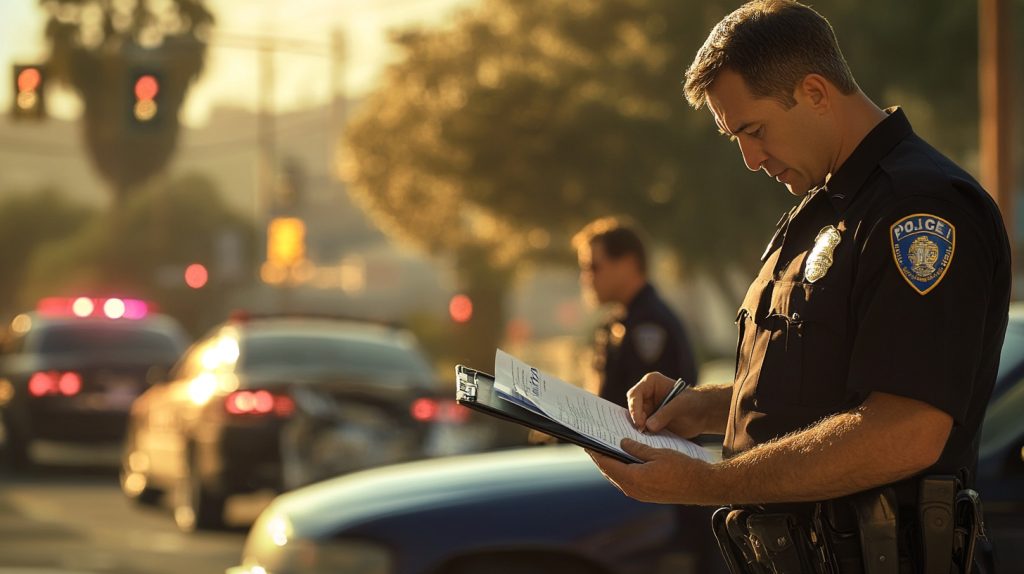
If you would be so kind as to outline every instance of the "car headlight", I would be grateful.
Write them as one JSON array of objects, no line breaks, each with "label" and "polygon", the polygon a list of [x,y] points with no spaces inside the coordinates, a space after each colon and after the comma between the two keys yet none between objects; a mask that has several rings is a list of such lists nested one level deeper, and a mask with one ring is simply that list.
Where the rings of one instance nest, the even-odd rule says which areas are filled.
[{"label": "car headlight", "polygon": [[283,515],[273,514],[260,517],[253,526],[246,541],[241,567],[229,570],[228,574],[391,574],[391,556],[386,549],[370,542],[355,540],[333,540],[315,541],[298,537],[290,520]]}]

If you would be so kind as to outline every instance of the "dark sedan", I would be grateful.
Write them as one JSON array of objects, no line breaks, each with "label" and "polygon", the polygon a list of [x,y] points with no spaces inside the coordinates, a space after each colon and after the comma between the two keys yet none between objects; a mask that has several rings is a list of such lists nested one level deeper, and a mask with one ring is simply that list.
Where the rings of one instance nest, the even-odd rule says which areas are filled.
[{"label": "dark sedan", "polygon": [[185,333],[175,320],[151,311],[147,303],[134,299],[80,297],[72,299],[52,298],[41,301],[38,310],[15,317],[5,335],[0,360],[0,417],[3,423],[8,460],[17,468],[31,462],[31,445],[38,441],[86,443],[97,442],[119,442],[123,438],[131,404],[147,387],[155,369],[164,371],[180,357],[187,344]]},{"label": "dark sedan", "polygon": [[[581,449],[570,444],[456,458],[435,463],[399,465],[328,481],[281,496],[266,509],[250,531],[240,565],[228,574],[519,574],[585,574],[695,572],[694,558],[678,551],[678,540],[710,525],[683,523],[670,506],[641,503],[625,497],[604,479]],[[1024,563],[1024,376],[1024,313],[1014,308],[1004,346],[1000,374],[984,424],[977,487],[982,494],[990,538],[994,540],[999,564],[1011,568]]]},{"label": "dark sedan", "polygon": [[266,489],[281,491],[357,469],[473,448],[471,440],[459,442],[468,413],[441,389],[410,333],[382,325],[315,317],[267,317],[228,321],[194,344],[163,383],[156,384],[135,402],[125,445],[121,476],[122,489],[130,498],[152,503],[164,492],[172,493],[175,519],[183,530],[221,527],[226,499],[232,495]]}]

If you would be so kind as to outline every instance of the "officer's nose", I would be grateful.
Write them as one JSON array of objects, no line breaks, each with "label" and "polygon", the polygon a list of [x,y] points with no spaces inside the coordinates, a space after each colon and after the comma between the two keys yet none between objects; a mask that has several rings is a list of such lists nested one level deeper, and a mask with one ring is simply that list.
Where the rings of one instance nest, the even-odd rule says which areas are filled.
[{"label": "officer's nose", "polygon": [[752,138],[739,136],[737,139],[744,162],[747,168],[751,171],[756,171],[760,170],[762,166],[767,159],[767,155],[764,151],[760,143]]}]

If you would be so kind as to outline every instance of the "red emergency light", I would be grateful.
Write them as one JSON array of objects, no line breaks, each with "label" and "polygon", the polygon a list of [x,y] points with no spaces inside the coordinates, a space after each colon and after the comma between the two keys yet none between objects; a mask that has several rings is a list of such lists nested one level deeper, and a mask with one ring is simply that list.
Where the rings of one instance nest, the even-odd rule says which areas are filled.
[{"label": "red emergency light", "polygon": [[52,297],[41,299],[37,306],[37,310],[40,314],[58,317],[97,318],[116,319],[142,319],[148,315],[152,306],[144,300],[125,298],[92,298],[83,296],[75,298],[65,297]]}]

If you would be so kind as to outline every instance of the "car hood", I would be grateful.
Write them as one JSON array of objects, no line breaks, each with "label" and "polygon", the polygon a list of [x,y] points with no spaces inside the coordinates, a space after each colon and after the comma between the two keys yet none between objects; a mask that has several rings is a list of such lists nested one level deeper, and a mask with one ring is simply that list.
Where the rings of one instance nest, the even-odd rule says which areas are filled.
[{"label": "car hood", "polygon": [[317,539],[365,521],[481,500],[522,497],[565,489],[577,492],[584,488],[607,489],[611,488],[583,450],[573,445],[551,445],[497,452],[435,459],[378,468],[325,481],[281,495],[264,511],[264,515],[286,516],[293,526],[296,537]]}]

